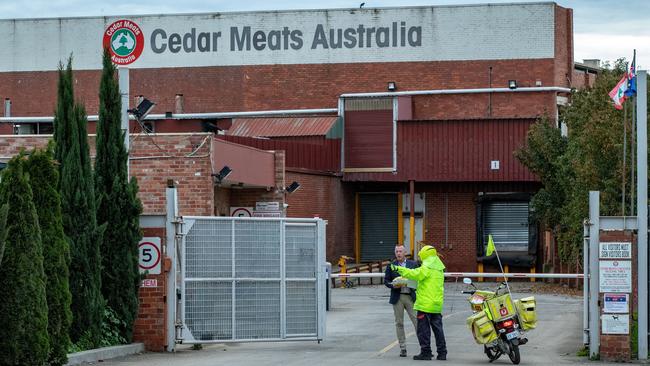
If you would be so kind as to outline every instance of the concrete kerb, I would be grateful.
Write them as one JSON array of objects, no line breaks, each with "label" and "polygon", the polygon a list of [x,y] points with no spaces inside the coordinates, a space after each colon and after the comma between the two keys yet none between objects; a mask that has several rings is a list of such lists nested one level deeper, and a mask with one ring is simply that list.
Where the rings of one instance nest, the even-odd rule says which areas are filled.
[{"label": "concrete kerb", "polygon": [[68,354],[68,361],[67,365],[78,365],[86,363],[95,363],[99,361],[141,353],[145,351],[143,343],[131,343],[133,344],[100,348],[91,350]]}]

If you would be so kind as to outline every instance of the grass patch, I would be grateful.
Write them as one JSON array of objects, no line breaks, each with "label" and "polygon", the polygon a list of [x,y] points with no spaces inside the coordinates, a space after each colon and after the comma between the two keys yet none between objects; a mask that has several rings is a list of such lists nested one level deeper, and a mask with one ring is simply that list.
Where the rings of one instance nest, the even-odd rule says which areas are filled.
[{"label": "grass patch", "polygon": [[576,356],[581,357],[588,357],[589,355],[589,350],[588,346],[584,346],[584,347],[577,351]]}]

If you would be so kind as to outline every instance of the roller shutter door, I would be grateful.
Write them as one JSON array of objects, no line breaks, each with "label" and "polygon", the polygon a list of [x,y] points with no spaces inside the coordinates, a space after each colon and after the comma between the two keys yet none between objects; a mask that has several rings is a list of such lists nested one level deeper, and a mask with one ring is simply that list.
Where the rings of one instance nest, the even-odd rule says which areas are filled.
[{"label": "roller shutter door", "polygon": [[497,250],[504,251],[508,251],[527,252],[529,245],[529,203],[520,201],[498,201],[487,203],[483,206],[485,243],[487,243],[487,235],[492,234]]},{"label": "roller shutter door", "polygon": [[394,248],[398,240],[398,195],[393,193],[382,193],[380,194],[360,194],[359,198],[360,206],[360,219],[361,261],[367,261],[389,259],[394,256]]}]

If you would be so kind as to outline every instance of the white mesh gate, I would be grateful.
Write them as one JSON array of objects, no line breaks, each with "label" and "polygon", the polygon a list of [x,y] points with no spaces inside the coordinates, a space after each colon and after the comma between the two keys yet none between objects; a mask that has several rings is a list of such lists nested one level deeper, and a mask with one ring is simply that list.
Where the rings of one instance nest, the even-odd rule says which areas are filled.
[{"label": "white mesh gate", "polygon": [[177,318],[177,341],[184,343],[203,343],[236,341],[323,340],[325,330],[325,222],[319,219],[206,217],[183,217],[178,264],[180,301]]}]

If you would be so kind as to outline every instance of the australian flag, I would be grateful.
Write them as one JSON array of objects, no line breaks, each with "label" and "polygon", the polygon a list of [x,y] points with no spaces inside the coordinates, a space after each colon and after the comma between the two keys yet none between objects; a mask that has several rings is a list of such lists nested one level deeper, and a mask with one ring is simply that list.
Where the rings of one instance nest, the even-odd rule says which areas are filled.
[{"label": "australian flag", "polygon": [[634,54],[633,58],[627,78],[628,82],[627,89],[625,92],[625,97],[630,97],[636,95],[636,50],[634,50]]}]

